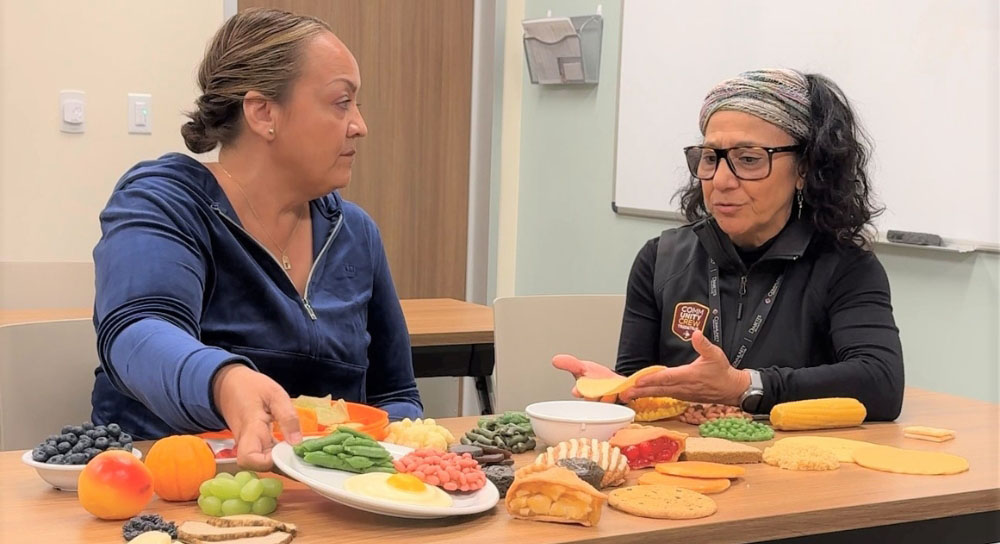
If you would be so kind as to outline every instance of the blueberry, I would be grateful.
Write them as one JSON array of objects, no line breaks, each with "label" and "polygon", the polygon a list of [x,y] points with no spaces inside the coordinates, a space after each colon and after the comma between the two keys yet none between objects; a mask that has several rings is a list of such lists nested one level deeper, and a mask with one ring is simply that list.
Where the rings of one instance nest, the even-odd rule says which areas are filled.
[{"label": "blueberry", "polygon": [[108,438],[104,437],[99,437],[94,440],[94,447],[101,450],[105,450],[108,446],[109,442]]},{"label": "blueberry", "polygon": [[60,440],[60,435],[58,435],[54,434],[49,436],[44,440],[47,442],[53,442],[58,443]]},{"label": "blueberry", "polygon": [[79,435],[77,436],[82,435],[85,431],[85,430],[82,425],[76,425],[78,426],[74,426],[71,432],[74,434]]},{"label": "blueberry", "polygon": [[48,458],[49,457],[59,454],[58,448],[54,445],[47,444],[42,448]]},{"label": "blueberry", "polygon": [[93,430],[95,427],[93,423],[88,421],[89,422],[84,422],[81,426],[84,431]]},{"label": "blueberry", "polygon": [[107,430],[99,427],[94,430],[94,438],[106,437],[109,435],[108,434]]},{"label": "blueberry", "polygon": [[61,464],[61,462],[64,457],[63,455],[59,454],[56,455],[51,457],[50,457],[46,460],[46,464]]},{"label": "blueberry", "polygon": [[69,442],[72,446],[78,442],[78,436],[74,434],[70,433],[68,433],[63,437],[63,441]]},{"label": "blueberry", "polygon": [[63,441],[65,442],[60,442],[57,446],[57,450],[62,454],[66,453],[71,449],[72,445],[67,442]]},{"label": "blueberry", "polygon": [[64,455],[59,464],[63,465],[67,465],[71,464],[70,460],[71,456],[72,455],[66,454],[68,455]]},{"label": "blueberry", "polygon": [[101,450],[95,447],[91,447],[84,450],[84,453],[90,456],[91,457],[95,456],[101,453]]},{"label": "blueberry", "polygon": [[61,428],[60,433],[61,434],[65,434],[71,432],[71,431],[73,427],[72,425],[66,425]]},{"label": "blueberry", "polygon": [[95,430],[101,430],[106,432],[107,431],[107,427],[104,425],[96,425],[95,428]]},{"label": "blueberry", "polygon": [[36,462],[45,462],[49,457],[42,448],[37,448],[32,451],[32,459]]},{"label": "blueberry", "polygon": [[119,435],[121,431],[121,429],[119,425],[115,423],[110,423],[106,428],[109,436],[115,437]]},{"label": "blueberry", "polygon": [[117,439],[118,441],[122,443],[130,442],[134,439],[128,433],[122,432],[121,432]]},{"label": "blueberry", "polygon": [[69,452],[70,454],[74,454],[81,453],[86,449],[84,445],[78,442],[77,444],[73,445]]},{"label": "blueberry", "polygon": [[91,438],[95,438],[96,431],[93,429],[88,429],[90,430],[85,430],[84,435],[85,436]]},{"label": "blueberry", "polygon": [[68,456],[69,460],[69,464],[86,464],[89,459],[85,454],[81,453],[73,453]]},{"label": "blueberry", "polygon": [[79,444],[84,444],[84,448],[87,448],[92,447],[94,442],[93,439],[84,435],[79,438],[78,443]]},{"label": "blueberry", "polygon": [[123,443],[121,446],[123,450],[131,452],[133,448],[133,443],[131,442],[126,442],[128,443]]}]

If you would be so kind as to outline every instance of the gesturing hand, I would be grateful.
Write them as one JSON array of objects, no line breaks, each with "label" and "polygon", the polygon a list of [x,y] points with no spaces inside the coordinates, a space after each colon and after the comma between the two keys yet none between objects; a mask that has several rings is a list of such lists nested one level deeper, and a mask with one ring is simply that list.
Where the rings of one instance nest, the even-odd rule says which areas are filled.
[{"label": "gesturing hand", "polygon": [[709,341],[700,330],[693,333],[691,340],[692,345],[699,355],[691,364],[669,368],[641,378],[637,381],[636,386],[621,393],[618,397],[625,401],[643,397],[656,397],[665,396],[688,401],[738,405],[741,394],[750,386],[750,377],[747,372],[733,368],[723,350]]},{"label": "gesturing hand", "polygon": [[302,439],[297,414],[289,396],[281,386],[269,377],[241,364],[230,364],[218,371],[212,384],[215,402],[229,429],[233,432],[237,447],[237,459],[239,466],[254,470],[268,470],[272,467],[271,450],[274,444],[271,424],[275,421],[290,444],[298,444]]}]

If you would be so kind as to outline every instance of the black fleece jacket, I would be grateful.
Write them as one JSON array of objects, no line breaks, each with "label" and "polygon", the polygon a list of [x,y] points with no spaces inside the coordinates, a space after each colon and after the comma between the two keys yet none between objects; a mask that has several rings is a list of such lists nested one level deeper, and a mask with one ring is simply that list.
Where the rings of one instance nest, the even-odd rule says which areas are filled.
[{"label": "black fleece jacket", "polygon": [[[693,326],[702,328],[709,339],[709,260],[713,258],[719,267],[722,346],[731,362],[757,314],[758,303],[770,292],[779,274],[785,274],[771,310],[739,366],[761,370],[765,394],[757,411],[764,413],[780,402],[827,397],[854,397],[866,406],[869,420],[894,420],[901,411],[904,382],[902,351],[892,312],[888,279],[883,268],[873,253],[859,247],[845,248],[818,236],[808,223],[792,220],[748,267],[713,219],[707,219],[667,231],[646,243],[637,255],[630,274],[616,370],[626,376],[654,363],[674,367],[692,362],[697,356],[688,339]],[[740,295],[740,282],[745,282],[744,295]]]}]

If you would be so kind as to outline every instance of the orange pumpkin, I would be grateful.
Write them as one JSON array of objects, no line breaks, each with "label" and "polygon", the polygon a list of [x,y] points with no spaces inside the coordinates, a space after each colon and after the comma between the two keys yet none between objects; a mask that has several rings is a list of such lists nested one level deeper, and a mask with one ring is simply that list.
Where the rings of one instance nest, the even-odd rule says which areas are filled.
[{"label": "orange pumpkin", "polygon": [[191,435],[176,435],[157,440],[149,451],[144,463],[152,472],[154,491],[159,497],[168,501],[187,501],[197,499],[199,495],[199,487],[206,480],[213,478],[216,473],[216,462],[210,446],[201,438]]}]

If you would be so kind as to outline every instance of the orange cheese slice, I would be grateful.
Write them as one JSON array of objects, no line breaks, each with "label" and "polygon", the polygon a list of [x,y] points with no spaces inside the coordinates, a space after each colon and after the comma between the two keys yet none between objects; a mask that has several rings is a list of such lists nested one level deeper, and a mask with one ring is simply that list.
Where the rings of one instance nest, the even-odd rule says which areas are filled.
[{"label": "orange cheese slice", "polygon": [[577,379],[576,386],[578,392],[585,398],[597,398],[620,393],[634,386],[636,382],[640,377],[666,369],[666,366],[654,365],[640,370],[627,378],[623,377],[607,378],[594,378],[582,377]]},{"label": "orange cheese slice", "polygon": [[638,480],[639,485],[667,485],[674,486],[705,494],[711,494],[720,493],[728,489],[732,482],[727,478],[694,478],[668,475],[657,472],[649,472],[642,475]]},{"label": "orange cheese slice", "polygon": [[743,467],[718,463],[697,461],[681,461],[672,463],[662,463],[655,465],[655,470],[659,473],[669,475],[696,478],[716,479],[719,478],[738,478],[744,476],[746,471]]}]

